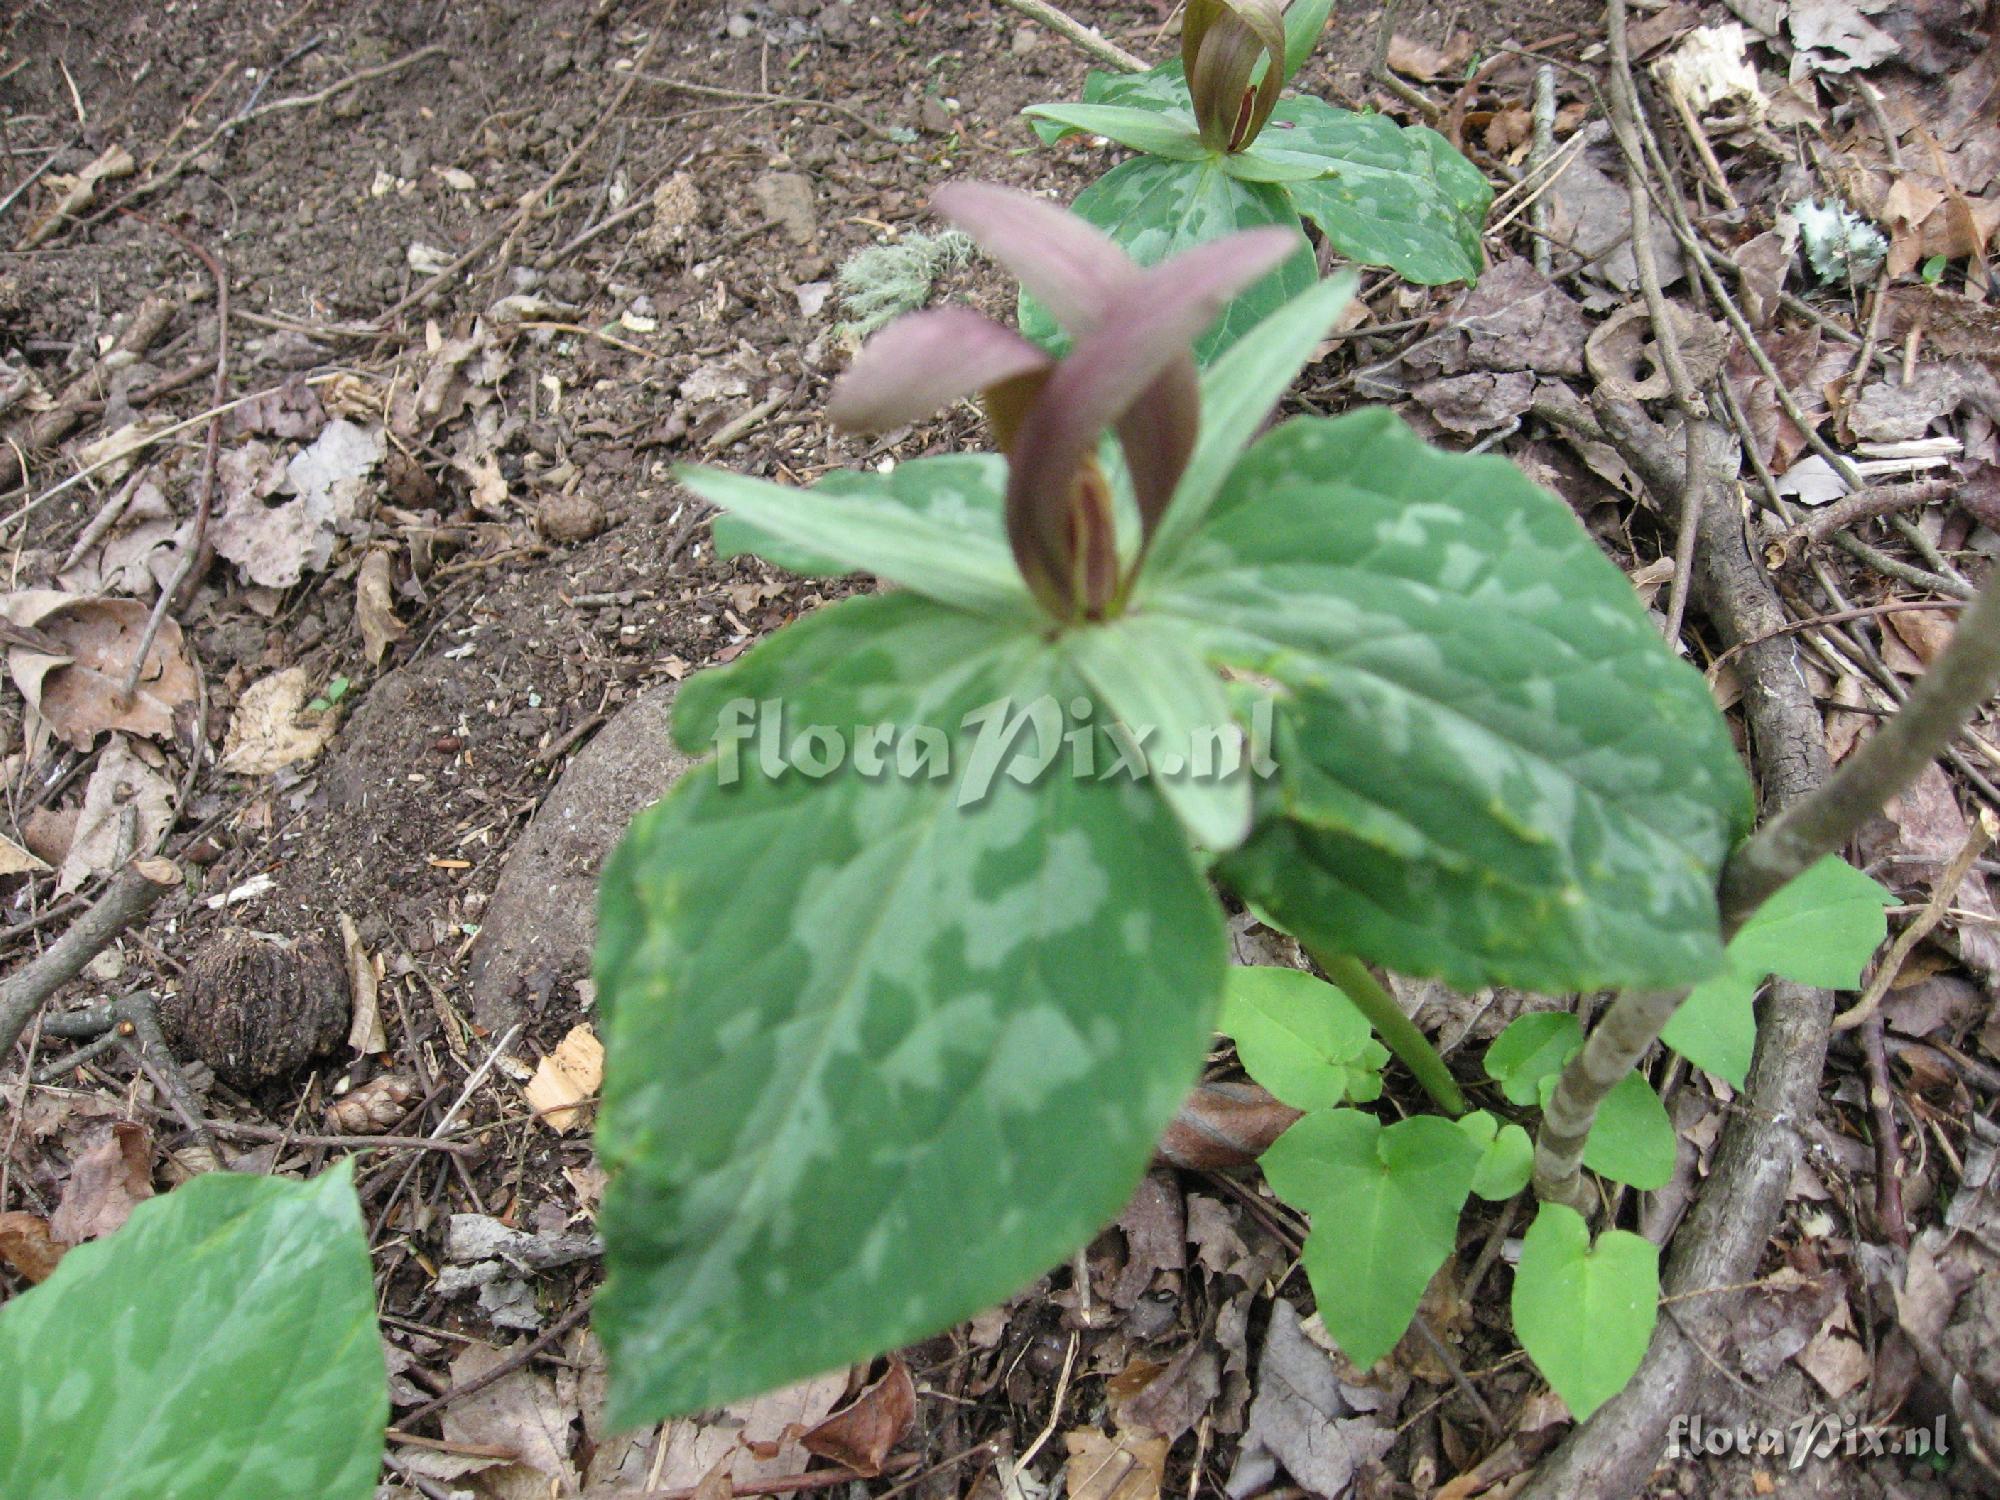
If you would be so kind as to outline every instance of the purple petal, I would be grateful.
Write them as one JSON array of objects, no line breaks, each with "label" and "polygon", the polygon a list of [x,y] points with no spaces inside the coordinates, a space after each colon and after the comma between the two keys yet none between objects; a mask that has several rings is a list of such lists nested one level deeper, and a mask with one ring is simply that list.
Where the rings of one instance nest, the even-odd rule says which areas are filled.
[{"label": "purple petal", "polygon": [[[1274,227],[1240,233],[1200,246],[1145,272],[1107,307],[1101,327],[1079,338],[1072,354],[1056,367],[1024,418],[1011,454],[1007,514],[1017,553],[1026,550],[1043,557],[1062,557],[1069,532],[1071,486],[1101,431],[1139,407],[1133,426],[1134,447],[1141,449],[1152,434],[1187,421],[1179,405],[1186,388],[1169,371],[1188,358],[1188,345],[1211,323],[1231,297],[1275,268],[1298,249],[1301,240],[1295,231]],[[1169,465],[1175,448],[1162,459],[1142,451],[1134,469],[1135,487],[1144,484],[1142,507],[1150,507],[1149,527],[1170,494],[1186,455]]]},{"label": "purple petal", "polygon": [[932,199],[938,211],[985,249],[1051,310],[1058,322],[1075,335],[1095,327],[1109,301],[1134,283],[1140,270],[1110,238],[1071,213],[1026,194],[984,183],[962,182],[942,186]]},{"label": "purple petal", "polygon": [[1050,357],[1018,334],[996,324],[968,308],[944,307],[901,318],[870,339],[832,389],[827,409],[834,424],[846,430],[880,432],[913,422],[964,396],[976,394],[1020,376],[1050,367]]},{"label": "purple petal", "polygon": [[1117,420],[1116,427],[1142,521],[1142,534],[1149,537],[1172,497],[1195,447],[1199,424],[1199,381],[1191,353],[1170,360],[1160,375]]}]

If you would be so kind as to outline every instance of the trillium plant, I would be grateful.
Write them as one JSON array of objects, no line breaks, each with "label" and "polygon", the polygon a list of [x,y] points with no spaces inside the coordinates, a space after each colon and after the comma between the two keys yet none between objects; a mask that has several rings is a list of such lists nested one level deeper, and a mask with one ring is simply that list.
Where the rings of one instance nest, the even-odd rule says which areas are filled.
[{"label": "trillium plant", "polygon": [[[1265,1161],[1274,1187],[1320,1218],[1307,1266],[1329,1328],[1364,1365],[1395,1343],[1473,1191],[1508,1197],[1526,1176],[1522,1115],[1578,1038],[1545,1036],[1496,1059],[1494,1109],[1475,1113],[1365,963],[1472,987],[1503,983],[1546,992],[1692,984],[1726,971],[1716,878],[1752,813],[1748,783],[1702,677],[1667,651],[1630,587],[1564,506],[1500,459],[1434,452],[1383,411],[1265,423],[1351,295],[1351,277],[1310,286],[1257,323],[1199,377],[1190,349],[1230,300],[1293,254],[1294,230],[1269,226],[1204,244],[1146,269],[1078,217],[1009,190],[957,183],[936,202],[1063,324],[1066,358],[958,307],[920,313],[881,332],[834,389],[832,414],[851,429],[896,429],[961,396],[982,396],[997,449],[830,476],[808,491],[706,469],[682,477],[724,511],[717,542],[816,576],[872,575],[891,587],[824,606],[680,691],[676,738],[711,755],[634,825],[603,877],[597,978],[610,1063],[598,1143],[612,1176],[602,1215],[609,1273],[595,1315],[612,1357],[614,1419],[628,1424],[709,1407],[923,1338],[1016,1292],[1115,1217],[1200,1069],[1220,1018],[1253,1070],[1308,1112]],[[1650,1327],[1652,1247],[1599,1236],[1557,1205],[1531,1234],[1527,1304],[1615,1301]],[[1333,980],[1227,968],[1223,892],[1297,934]],[[1643,1081],[1591,1154],[1606,1173],[1656,1168],[1658,1104]],[[1445,1115],[1385,1125],[1367,1110],[1390,1052],[1407,1063]],[[1567,1391],[1582,1410],[1607,1379],[1603,1358]]]},{"label": "trillium plant", "polygon": [[[1090,73],[1081,103],[1037,105],[1026,112],[1045,143],[1080,134],[1102,137],[1141,154],[1114,168],[1077,198],[1074,210],[1144,264],[1152,264],[1231,231],[1272,224],[1298,230],[1310,219],[1332,252],[1356,263],[1391,267],[1411,281],[1429,284],[1475,279],[1482,267],[1481,228],[1493,195],[1480,172],[1436,132],[1420,126],[1400,127],[1383,115],[1340,110],[1311,95],[1282,96],[1284,85],[1307,59],[1326,23],[1332,0],[1297,0],[1287,12],[1280,0],[1190,0],[1183,13],[1181,59],[1140,74]],[[1317,278],[1314,254],[1300,234],[1294,253],[1240,295],[1196,345],[1204,363]],[[1061,341],[1052,311],[1030,296],[1023,301],[1023,326],[1038,343]]]}]

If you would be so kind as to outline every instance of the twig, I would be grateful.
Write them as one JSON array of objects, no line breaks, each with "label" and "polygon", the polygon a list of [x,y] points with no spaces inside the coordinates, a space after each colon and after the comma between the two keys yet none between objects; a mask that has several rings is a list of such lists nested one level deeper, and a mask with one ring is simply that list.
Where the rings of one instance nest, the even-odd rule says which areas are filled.
[{"label": "twig", "polygon": [[550,1347],[588,1316],[592,1304],[587,1296],[531,1340],[512,1350],[505,1359],[474,1377],[399,1415],[399,1426],[407,1430],[423,1419],[453,1403],[487,1388],[527,1365],[535,1357]]},{"label": "twig", "polygon": [[[1525,180],[1543,171],[1554,152],[1554,127],[1556,111],[1555,74],[1552,66],[1545,64],[1537,69],[1532,119],[1533,139]],[[1529,203],[1529,225],[1536,235],[1532,255],[1535,268],[1544,278],[1552,272],[1553,250],[1551,239],[1551,205],[1546,195],[1538,191]]]},{"label": "twig", "polygon": [[1823,543],[1836,532],[1867,519],[1954,496],[1961,486],[1953,480],[1921,480],[1902,484],[1865,489],[1810,511],[1804,519],[1775,536],[1770,543],[1780,564],[1790,560],[1801,547]]},{"label": "twig", "polygon": [[1094,29],[1086,26],[1045,0],[1001,0],[1004,4],[1057,32],[1096,60],[1124,72],[1147,72],[1150,65],[1107,39]]},{"label": "twig", "polygon": [[10,1052],[36,1010],[56,990],[75,977],[108,943],[145,914],[164,895],[181,884],[181,872],[170,860],[150,858],[137,860],[120,871],[97,900],[46,951],[26,967],[0,984],[0,1058]]},{"label": "twig", "polygon": [[1881,1018],[1872,1014],[1862,1027],[1861,1041],[1869,1079],[1869,1102],[1875,1136],[1876,1178],[1875,1209],[1882,1229],[1897,1246],[1908,1249],[1910,1238],[1901,1192],[1901,1151],[1895,1114],[1893,1089],[1884,1048],[1884,1026]]},{"label": "twig", "polygon": [[1913,688],[1903,709],[1868,739],[1825,786],[1789,808],[1739,849],[1724,871],[1721,890],[1724,921],[1732,930],[1785,883],[1819,858],[1838,849],[1870,817],[1913,780],[2000,685],[2000,586],[1987,588],[1964,615],[1947,649]]},{"label": "twig", "polygon": [[483,1147],[471,1142],[398,1135],[327,1135],[303,1134],[277,1127],[252,1123],[207,1119],[203,1123],[216,1134],[253,1140],[281,1142],[288,1145],[334,1148],[438,1151],[472,1158],[483,1154]]},{"label": "twig", "polygon": [[[120,692],[122,702],[131,702],[163,623],[191,578],[198,577],[209,550],[208,525],[212,510],[219,456],[221,418],[219,412],[210,416],[201,477],[191,529],[172,574],[161,589]],[[128,209],[124,212],[137,221],[166,233],[203,262],[215,283],[217,298],[217,341],[211,407],[219,408],[227,394],[228,358],[229,282],[225,266],[213,252],[175,228]]]},{"label": "twig", "polygon": [[1940,875],[1924,908],[1900,933],[1858,1002],[1835,1017],[1831,1028],[1836,1032],[1849,1030],[1870,1021],[1917,944],[1932,931],[1949,910],[1952,899],[1977,860],[1991,844],[1999,824],[1990,811],[1983,810],[1960,848]]}]

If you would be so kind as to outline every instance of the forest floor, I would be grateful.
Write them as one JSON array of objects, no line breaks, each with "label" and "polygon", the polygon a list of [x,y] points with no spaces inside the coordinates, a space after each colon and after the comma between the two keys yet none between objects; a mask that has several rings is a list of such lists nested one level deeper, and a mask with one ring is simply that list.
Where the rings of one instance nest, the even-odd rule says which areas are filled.
[{"label": "forest floor", "polygon": [[[709,545],[706,508],[671,477],[688,460],[803,484],[833,469],[980,443],[970,411],[873,443],[833,435],[821,409],[848,355],[837,272],[858,250],[930,229],[929,190],[968,177],[1072,196],[1117,154],[1087,139],[1038,148],[1018,110],[1079,95],[1088,60],[1071,43],[991,0],[294,0],[19,0],[0,27],[0,484],[10,681],[0,692],[0,963],[24,964],[136,853],[164,852],[186,881],[104,952],[52,1013],[144,986],[249,1008],[332,989],[364,1010],[347,1044],[296,1057],[295,1018],[248,1015],[261,1062],[227,1077],[184,1055],[201,1133],[122,1051],[49,1071],[65,1045],[34,1030],[0,1067],[0,1208],[102,1234],[140,1198],[214,1165],[306,1176],[357,1148],[396,1402],[386,1495],[690,1492],[722,1462],[743,1494],[812,1464],[797,1440],[866,1383],[842,1373],[710,1420],[621,1435],[602,1429],[603,1360],[581,1317],[597,1277],[587,894],[606,841],[664,781],[663,687],[734,656],[830,592]],[[1709,244],[1773,368],[1758,369],[1658,220],[1654,247],[1702,382],[1726,391],[1748,454],[1726,483],[1795,618],[1829,754],[1839,762],[1949,639],[1949,609],[2000,552],[2000,329],[1983,254],[1999,222],[1993,62],[1969,5],[1679,1],[1634,8],[1630,50],[1645,65],[1740,17],[1767,104],[1724,95],[1683,119],[1648,82],[1666,190]],[[1424,1303],[1426,1328],[1365,1382],[1316,1343],[1294,1218],[1250,1174],[1161,1165],[1115,1230],[1005,1308],[905,1354],[918,1398],[862,1495],[1424,1494],[1508,1494],[1570,1429],[1567,1413],[1514,1350],[1504,1310],[1511,1217],[1477,1220]],[[2000,737],[1980,724],[1851,851],[1899,900],[1891,927],[1942,916],[1897,964],[1875,1021],[1836,1036],[1781,1220],[1706,1362],[1714,1378],[1688,1413],[1787,1429],[1805,1413],[1916,1426],[1998,1398],[1994,1283],[2000,940],[1984,850]],[[1651,345],[1592,335],[1642,303],[1623,173],[1604,115],[1605,16],[1586,0],[1454,2],[1394,16],[1389,81],[1372,70],[1382,12],[1344,3],[1298,88],[1443,130],[1503,191],[1476,291],[1366,275],[1360,309],[1299,386],[1302,410],[1386,402],[1444,446],[1498,450],[1566,500],[1662,617],[1691,598],[1654,476],[1576,425],[1607,382],[1672,412]],[[1990,1494],[1995,1480],[1959,1445],[1952,1461],[1663,1458],[1653,1494]],[[1628,1218],[1663,1239],[1701,1192],[1736,1097],[1719,1079],[1662,1067],[1683,1148],[1675,1179]],[[1810,268],[1789,206],[1839,194],[1886,232],[1881,282]],[[1455,1057],[1543,999],[1397,989]],[[213,519],[135,706],[111,692],[182,555],[212,466]],[[1070,9],[1146,59],[1172,55],[1172,6],[1079,0]],[[1877,508],[1803,534],[1840,487],[1816,440],[1861,463]],[[242,931],[289,941],[287,977],[246,995],[229,967]],[[1697,598],[1681,640],[1731,710],[1744,690]],[[1523,189],[1539,63],[1554,64],[1556,166]],[[1008,318],[1009,286],[977,261],[937,285]],[[503,1229],[539,1242],[532,1272],[491,1259]],[[49,671],[48,635],[79,662]],[[1240,953],[1271,940],[1244,918]]]}]

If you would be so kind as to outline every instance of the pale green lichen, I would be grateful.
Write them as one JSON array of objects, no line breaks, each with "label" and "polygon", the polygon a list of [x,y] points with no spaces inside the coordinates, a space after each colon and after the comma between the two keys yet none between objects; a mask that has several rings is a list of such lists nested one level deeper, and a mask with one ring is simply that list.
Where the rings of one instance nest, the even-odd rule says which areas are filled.
[{"label": "pale green lichen", "polygon": [[965,264],[972,252],[973,242],[960,231],[950,230],[936,235],[914,234],[864,249],[847,260],[836,274],[836,285],[846,319],[835,332],[842,340],[859,341],[897,317],[921,308],[929,301],[936,281],[946,272]]}]

